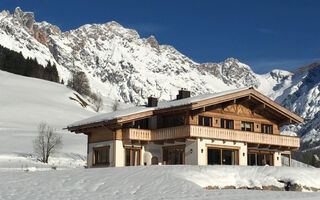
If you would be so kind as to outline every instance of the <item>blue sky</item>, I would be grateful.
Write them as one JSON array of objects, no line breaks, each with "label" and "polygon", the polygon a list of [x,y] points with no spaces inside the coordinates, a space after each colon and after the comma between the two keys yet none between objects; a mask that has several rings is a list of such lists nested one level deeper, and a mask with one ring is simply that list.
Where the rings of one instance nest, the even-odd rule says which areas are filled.
[{"label": "blue sky", "polygon": [[84,24],[93,23],[105,23],[109,21],[116,21],[126,27],[136,29],[142,38],[154,34],[160,44],[170,44],[187,56],[197,62],[220,62],[229,57],[233,57],[251,66],[256,73],[264,73],[276,68],[292,71],[297,68],[320,60],[320,19],[319,15],[320,1],[304,0],[279,0],[275,1],[253,0],[235,0],[213,1],[164,0],[158,1],[148,0],[144,1],[132,0],[23,0],[1,0],[0,9],[12,11],[19,5],[23,11],[33,11],[37,21],[47,21],[58,26],[64,31],[76,28]]}]

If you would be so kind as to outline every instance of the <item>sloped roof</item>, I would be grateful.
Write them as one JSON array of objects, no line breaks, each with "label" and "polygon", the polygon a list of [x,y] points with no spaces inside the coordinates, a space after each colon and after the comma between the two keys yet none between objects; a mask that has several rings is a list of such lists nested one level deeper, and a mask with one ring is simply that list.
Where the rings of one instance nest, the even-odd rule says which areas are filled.
[{"label": "sloped roof", "polygon": [[[230,90],[222,92],[206,94],[196,96],[178,100],[167,101],[163,101],[159,102],[157,107],[137,106],[122,110],[101,114],[96,116],[81,120],[68,125],[68,129],[87,125],[92,124],[104,122],[108,122],[114,120],[118,120],[123,117],[132,116],[138,114],[146,114],[146,116],[151,115],[153,111],[168,110],[178,107],[191,105],[195,106],[193,108],[205,106],[209,103],[213,103],[217,100],[226,101],[225,97],[230,96],[233,98],[239,96],[240,94],[247,95],[253,94],[257,98],[263,101],[278,110],[285,114],[289,115],[297,122],[303,122],[303,118],[300,117],[278,104],[267,97],[261,94],[253,89],[248,87]],[[235,96],[231,95],[235,94]]]}]

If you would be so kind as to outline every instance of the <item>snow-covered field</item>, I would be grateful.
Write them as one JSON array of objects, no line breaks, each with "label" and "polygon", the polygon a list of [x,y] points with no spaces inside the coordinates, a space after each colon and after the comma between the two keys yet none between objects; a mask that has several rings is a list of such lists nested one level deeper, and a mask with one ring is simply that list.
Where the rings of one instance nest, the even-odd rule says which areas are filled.
[{"label": "snow-covered field", "polygon": [[[63,85],[38,79],[25,77],[1,71],[0,72],[0,143],[0,168],[17,168],[43,166],[41,163],[37,162],[33,154],[32,142],[37,135],[37,127],[40,122],[46,122],[56,130],[63,138],[63,147],[50,161],[51,165],[55,165],[69,167],[83,166],[86,161],[86,149],[87,137],[84,135],[75,135],[63,129],[69,124],[75,121],[92,116],[96,114],[91,107],[83,108],[76,102],[68,98],[74,96],[74,91]],[[104,97],[105,106],[102,112],[109,112],[113,101]]]},{"label": "snow-covered field", "polygon": [[275,184],[282,185],[277,180],[283,180],[308,186],[320,187],[320,169],[273,167],[210,166],[143,166],[141,167],[105,168],[87,169],[51,170],[47,171],[31,171],[27,172],[20,170],[16,171],[0,170],[0,199],[10,200],[25,199],[39,200],[74,199],[93,199],[97,200],[104,199],[191,199],[222,199],[226,200],[231,199],[243,200],[264,199],[293,200],[293,199],[316,200],[320,200],[320,192],[300,192],[247,190],[241,189],[233,190],[207,190],[203,188],[209,185],[215,185],[223,187],[228,185],[257,187]]}]

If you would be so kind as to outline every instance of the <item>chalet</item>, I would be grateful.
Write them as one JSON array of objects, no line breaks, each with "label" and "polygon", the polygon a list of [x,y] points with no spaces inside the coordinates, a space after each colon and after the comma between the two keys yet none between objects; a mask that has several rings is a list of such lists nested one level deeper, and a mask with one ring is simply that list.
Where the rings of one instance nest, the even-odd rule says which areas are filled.
[{"label": "chalet", "polygon": [[302,123],[304,119],[283,107],[252,88],[243,88],[217,93],[190,97],[190,91],[180,90],[176,100],[158,103],[158,98],[149,97],[147,105],[134,107],[127,109],[99,115],[70,124],[67,130],[77,133],[83,133],[88,136],[87,151],[87,167],[107,166],[166,165],[184,164],[195,165],[262,165],[281,166],[281,155],[291,156],[291,151],[297,150],[300,145],[299,137],[280,135],[280,127],[287,124]]}]

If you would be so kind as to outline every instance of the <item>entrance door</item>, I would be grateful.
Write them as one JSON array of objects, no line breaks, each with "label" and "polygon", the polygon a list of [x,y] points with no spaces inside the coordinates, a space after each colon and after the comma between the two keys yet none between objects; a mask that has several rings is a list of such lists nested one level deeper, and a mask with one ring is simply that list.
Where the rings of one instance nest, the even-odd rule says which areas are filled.
[{"label": "entrance door", "polygon": [[125,147],[125,166],[136,166],[140,165],[140,158],[141,148],[137,147]]},{"label": "entrance door", "polygon": [[184,164],[185,156],[185,147],[184,145],[181,145],[177,146],[163,147],[163,163],[169,165],[175,165]]},{"label": "entrance door", "polygon": [[222,148],[208,147],[208,165],[234,165],[238,164],[238,150],[236,149],[228,149]]}]

